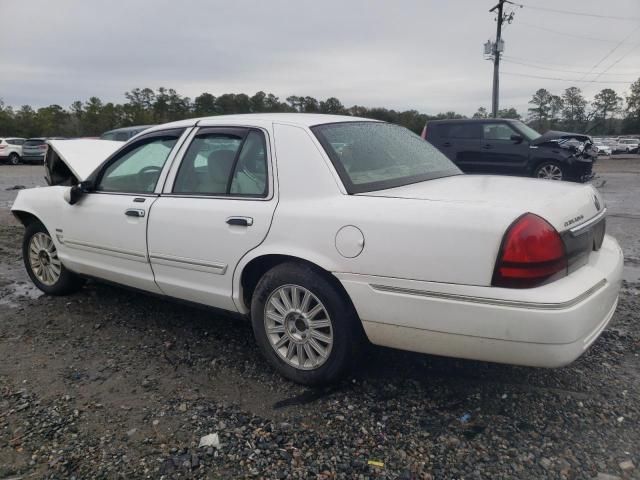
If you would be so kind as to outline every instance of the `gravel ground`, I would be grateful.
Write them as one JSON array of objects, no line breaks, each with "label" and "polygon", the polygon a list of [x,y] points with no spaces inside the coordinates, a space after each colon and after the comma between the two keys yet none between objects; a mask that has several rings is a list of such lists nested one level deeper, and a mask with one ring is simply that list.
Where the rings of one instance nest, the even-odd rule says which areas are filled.
[{"label": "gravel ground", "polygon": [[[265,364],[253,342],[250,324],[235,318],[92,282],[76,295],[60,298],[40,296],[24,275],[19,250],[22,228],[11,223],[0,214],[0,369],[0,478],[314,478],[465,479],[548,478],[585,479],[640,478],[640,283],[624,282],[619,308],[609,328],[584,356],[567,368],[548,370],[457,360],[370,347],[349,377],[329,389],[311,390],[285,381]],[[632,273],[639,263],[636,254],[640,222],[623,209],[631,200],[623,194],[609,226],[627,234],[622,246],[631,254],[625,267]],[[609,200],[631,185],[640,186],[640,165],[631,163],[632,172],[623,174],[615,164],[601,164],[604,193]],[[201,437],[216,432],[220,445],[198,447]],[[0,181],[2,199],[12,179],[4,175]]]}]

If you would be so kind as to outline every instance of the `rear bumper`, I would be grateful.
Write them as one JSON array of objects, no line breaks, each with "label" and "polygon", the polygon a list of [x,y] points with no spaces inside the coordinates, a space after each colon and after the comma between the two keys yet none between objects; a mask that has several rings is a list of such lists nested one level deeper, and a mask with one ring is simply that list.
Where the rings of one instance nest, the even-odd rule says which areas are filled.
[{"label": "rear bumper", "polygon": [[32,155],[24,154],[21,159],[25,162],[43,162],[44,160],[44,155]]},{"label": "rear bumper", "polygon": [[522,290],[456,285],[349,274],[335,274],[342,283],[353,301],[369,340],[375,344],[406,350],[439,355],[538,367],[558,367],[570,363],[581,355],[598,337],[613,316],[617,303],[623,265],[622,251],[614,239],[606,235],[601,249],[591,254],[588,264],[563,279],[537,288]]}]

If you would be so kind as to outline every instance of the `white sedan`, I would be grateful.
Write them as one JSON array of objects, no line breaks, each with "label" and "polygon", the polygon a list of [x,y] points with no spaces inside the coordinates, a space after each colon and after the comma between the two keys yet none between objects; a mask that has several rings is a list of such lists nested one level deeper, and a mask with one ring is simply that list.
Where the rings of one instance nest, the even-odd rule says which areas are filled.
[{"label": "white sedan", "polygon": [[559,367],[577,359],[596,339],[613,316],[618,300],[623,260],[621,249],[613,238],[605,234],[605,205],[593,186],[510,177],[466,175],[428,143],[402,127],[366,119],[308,114],[256,114],[185,120],[151,128],[124,144],[97,140],[52,141],[45,163],[50,187],[20,191],[11,211],[25,225],[24,262],[31,279],[42,291],[54,295],[70,294],[81,286],[84,277],[103,279],[140,290],[250,316],[257,342],[267,360],[286,377],[307,385],[334,381],[356,357],[352,355],[361,341],[423,353],[541,367]]}]

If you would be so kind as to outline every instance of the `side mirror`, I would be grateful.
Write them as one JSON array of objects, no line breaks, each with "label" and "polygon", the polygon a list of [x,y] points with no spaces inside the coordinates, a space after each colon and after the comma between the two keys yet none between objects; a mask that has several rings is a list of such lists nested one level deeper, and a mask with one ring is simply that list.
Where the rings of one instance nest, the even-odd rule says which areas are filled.
[{"label": "side mirror", "polygon": [[522,143],[524,139],[521,135],[516,134],[512,134],[514,135],[511,135],[510,140],[517,144]]},{"label": "side mirror", "polygon": [[84,194],[89,192],[91,190],[92,186],[91,182],[85,181],[71,187],[64,192],[64,197],[65,201],[71,205],[76,204]]}]

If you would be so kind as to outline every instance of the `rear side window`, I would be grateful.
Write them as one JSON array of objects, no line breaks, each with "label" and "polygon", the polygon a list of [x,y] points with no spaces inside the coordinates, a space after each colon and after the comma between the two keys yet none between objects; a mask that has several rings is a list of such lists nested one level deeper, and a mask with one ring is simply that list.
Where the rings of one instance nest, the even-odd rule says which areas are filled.
[{"label": "rear side window", "polygon": [[483,125],[483,132],[485,140],[511,140],[511,136],[518,134],[512,128],[505,124],[501,123],[491,123]]},{"label": "rear side window", "polygon": [[247,196],[264,197],[267,193],[267,165],[266,144],[264,136],[261,132],[253,130],[243,133],[232,133],[210,132],[197,135],[190,145],[182,161],[174,184],[173,193],[181,194],[223,196]]},{"label": "rear side window", "polygon": [[438,132],[440,137],[446,138],[469,139],[480,139],[482,134],[481,125],[476,123],[460,123],[454,124],[444,124],[438,125]]},{"label": "rear side window", "polygon": [[24,140],[22,139],[7,139],[7,143],[13,145],[22,145],[24,144]]}]

